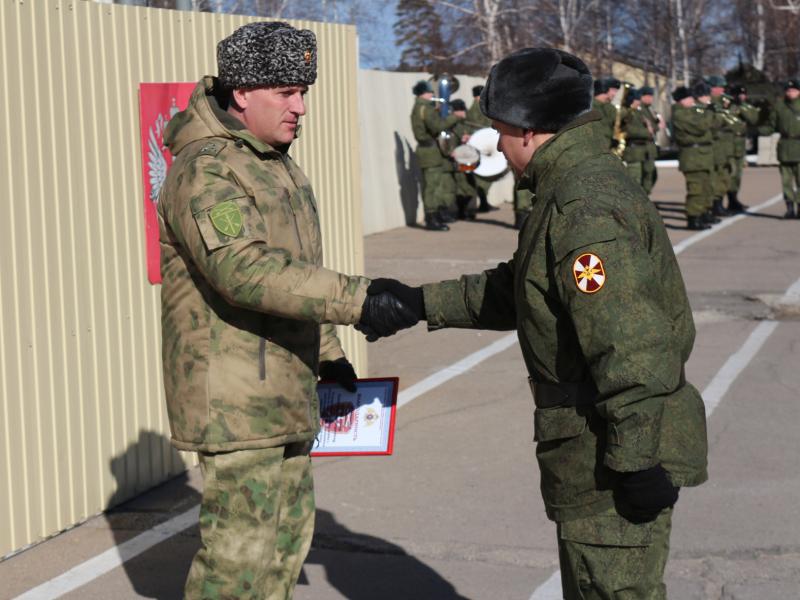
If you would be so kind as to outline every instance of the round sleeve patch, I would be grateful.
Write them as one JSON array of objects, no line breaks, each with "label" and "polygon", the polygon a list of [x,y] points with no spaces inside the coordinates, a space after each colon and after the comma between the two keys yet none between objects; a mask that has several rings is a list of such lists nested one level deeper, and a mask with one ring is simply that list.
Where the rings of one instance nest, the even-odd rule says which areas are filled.
[{"label": "round sleeve patch", "polygon": [[602,261],[597,255],[590,253],[584,253],[575,260],[573,266],[573,273],[576,284],[580,291],[587,294],[592,294],[598,292],[604,285],[606,277]]}]

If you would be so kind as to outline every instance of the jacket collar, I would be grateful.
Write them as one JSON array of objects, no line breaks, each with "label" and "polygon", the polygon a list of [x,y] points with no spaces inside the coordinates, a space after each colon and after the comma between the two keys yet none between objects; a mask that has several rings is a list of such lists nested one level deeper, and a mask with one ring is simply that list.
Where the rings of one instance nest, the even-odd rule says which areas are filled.
[{"label": "jacket collar", "polygon": [[562,175],[573,167],[592,157],[604,154],[605,139],[599,128],[602,117],[599,112],[592,110],[581,115],[563,128],[538,148],[525,170],[520,182],[520,186],[531,190],[537,195],[534,200],[549,201]]}]

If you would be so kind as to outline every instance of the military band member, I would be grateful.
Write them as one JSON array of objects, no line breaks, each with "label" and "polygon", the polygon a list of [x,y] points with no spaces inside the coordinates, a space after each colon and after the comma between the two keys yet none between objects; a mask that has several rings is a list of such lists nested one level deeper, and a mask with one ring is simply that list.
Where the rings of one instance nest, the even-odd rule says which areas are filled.
[{"label": "military band member", "polygon": [[791,79],[784,84],[784,98],[776,103],[768,124],[759,132],[764,135],[768,135],[774,132],[780,133],[777,151],[786,209],[785,218],[800,218],[800,168],[800,79]]},{"label": "military band member", "polygon": [[[712,137],[712,152],[714,163],[711,174],[711,195],[705,206],[705,211],[702,217],[704,223],[711,225],[719,223],[721,219],[715,213],[715,201],[718,193],[725,194],[720,191],[728,185],[727,170],[728,164],[727,160],[728,152],[727,140],[723,139],[723,124],[721,114],[717,111],[711,101],[711,87],[703,80],[699,80],[692,87],[692,92],[696,105],[706,111],[710,118]],[[721,208],[721,196],[720,203],[716,203]]]},{"label": "military band member", "polygon": [[610,79],[596,79],[593,83],[593,96],[592,109],[600,113],[601,118],[601,122],[603,126],[602,132],[607,143],[603,144],[610,150],[612,146],[614,127],[614,122],[616,115],[616,108],[610,103],[611,99],[610,92]]},{"label": "military band member", "polygon": [[743,212],[748,207],[740,202],[738,195],[740,189],[743,170],[746,166],[746,138],[748,127],[758,125],[760,114],[759,109],[747,102],[747,92],[745,87],[740,85],[730,85],[727,91],[728,95],[732,97],[733,101],[728,110],[735,120],[733,127],[735,136],[734,145],[734,155],[732,163],[731,185],[728,191],[728,212],[732,214]]},{"label": "military band member", "polygon": [[702,106],[697,105],[691,91],[684,86],[679,86],[673,93],[674,104],[672,108],[672,129],[674,140],[679,149],[679,169],[685,177],[686,190],[685,207],[687,218],[687,228],[691,230],[703,230],[709,227],[704,218],[713,197],[713,185],[712,181],[714,165],[713,142],[712,130],[714,122],[713,114]]},{"label": "military band member", "polygon": [[621,122],[621,128],[624,132],[626,145],[622,158],[631,179],[645,188],[645,171],[644,164],[648,157],[647,152],[647,147],[652,141],[653,137],[651,127],[641,108],[639,91],[633,88],[628,91],[624,104],[625,110]]},{"label": "military band member", "polygon": [[658,157],[658,147],[656,143],[656,139],[659,131],[665,128],[665,123],[662,117],[655,110],[653,105],[655,90],[649,86],[643,86],[640,90],[641,104],[640,109],[649,124],[649,127],[652,132],[651,139],[646,146],[646,158],[642,164],[643,174],[643,187],[648,194],[651,194],[657,180],[657,172],[656,161]]},{"label": "military band member", "polygon": [[[482,85],[477,85],[472,88],[473,101],[466,113],[466,121],[473,133],[479,129],[491,127],[491,122],[481,113],[480,108],[479,100],[483,87]],[[498,210],[488,202],[488,196],[493,180],[477,175],[473,175],[475,180],[479,203],[477,211],[483,213]]]},{"label": "military band member", "polygon": [[705,77],[705,83],[709,85],[710,99],[710,107],[716,114],[714,133],[714,158],[715,162],[714,177],[714,196],[712,204],[712,214],[716,217],[723,217],[731,214],[723,207],[723,199],[727,194],[732,185],[733,167],[735,152],[735,141],[736,137],[735,126],[736,119],[731,115],[728,109],[731,104],[731,98],[725,94],[725,87],[727,83],[724,77],[717,75]]},{"label": "military band member", "polygon": [[[476,216],[478,197],[476,178],[473,173],[460,171],[456,163],[454,173],[456,192],[457,218],[462,219],[474,220]],[[450,129],[460,144],[465,144],[475,130],[467,119],[467,108],[465,102],[460,99],[455,99],[449,102],[451,109],[455,115],[462,119]]]},{"label": "military band member", "polygon": [[544,503],[548,517],[556,522],[563,597],[569,600],[592,598],[666,599],[663,575],[668,553],[672,514],[679,487],[700,485],[707,477],[707,446],[704,404],[698,391],[685,380],[684,368],[694,341],[692,313],[675,256],[659,214],[640,187],[627,176],[622,162],[605,151],[598,115],[590,110],[592,78],[585,64],[572,54],[549,48],[526,48],[508,56],[492,67],[480,104],[500,134],[499,147],[524,185],[535,192],[532,212],[524,225],[513,258],[482,273],[413,288],[394,280],[375,280],[376,288],[389,290],[428,322],[429,329],[452,327],[517,331],[534,398],[534,430]]},{"label": "military band member", "polygon": [[189,570],[183,597],[192,600],[215,598],[291,598],[313,535],[315,509],[310,450],[320,425],[316,384],[320,375],[354,391],[355,373],[340,345],[333,325],[358,323],[383,331],[409,322],[401,304],[385,294],[377,303],[367,293],[369,280],[324,269],[316,200],[308,179],[288,153],[305,111],[304,96],[317,76],[317,47],[314,32],[296,29],[284,22],[257,22],[241,27],[217,44],[218,77],[206,76],[197,84],[186,109],[171,118],[163,140],[176,158],[166,177],[158,202],[162,284],[162,359],[167,408],[174,447],[198,453],[204,484],[200,512],[200,545]]},{"label": "military band member", "polygon": [[458,122],[459,117],[451,114],[442,119],[433,100],[433,91],[429,82],[421,80],[412,88],[416,99],[411,115],[411,122],[413,134],[417,142],[416,154],[419,166],[422,172],[422,194],[425,217],[425,228],[434,231],[448,231],[447,222],[453,222],[448,213],[456,208],[456,193],[452,162],[449,157],[443,155],[436,140],[441,132],[450,128]]}]

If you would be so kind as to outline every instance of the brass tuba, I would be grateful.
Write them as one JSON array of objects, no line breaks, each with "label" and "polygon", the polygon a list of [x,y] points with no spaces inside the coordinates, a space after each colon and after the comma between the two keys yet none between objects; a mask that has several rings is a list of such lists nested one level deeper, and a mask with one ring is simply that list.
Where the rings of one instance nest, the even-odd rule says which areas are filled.
[{"label": "brass tuba", "polygon": [[[447,117],[450,111],[450,96],[459,89],[460,83],[456,77],[446,73],[438,75],[434,74],[430,81],[432,85],[437,92],[437,96],[432,99],[439,104],[439,111],[442,118]],[[439,135],[436,140],[440,150],[444,156],[449,157],[455,149],[460,143],[453,132],[444,129]]]},{"label": "brass tuba", "polygon": [[616,110],[613,131],[613,138],[618,144],[610,151],[616,156],[621,159],[624,153],[626,146],[626,133],[622,130],[621,126],[623,106],[628,93],[632,87],[631,83],[623,82],[618,92],[615,96],[611,103],[615,106]]}]

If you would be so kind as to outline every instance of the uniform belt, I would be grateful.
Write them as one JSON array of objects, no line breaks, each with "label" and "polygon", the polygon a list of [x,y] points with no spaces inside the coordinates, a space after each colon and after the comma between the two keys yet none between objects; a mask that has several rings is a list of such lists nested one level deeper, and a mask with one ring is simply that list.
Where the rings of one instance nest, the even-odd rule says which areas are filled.
[{"label": "uniform belt", "polygon": [[[549,408],[588,405],[595,404],[598,392],[593,382],[571,383],[535,383],[529,376],[529,384],[533,394],[536,407],[545,409]],[[680,373],[678,388],[682,388],[686,383],[684,367]]]},{"label": "uniform belt", "polygon": [[419,141],[418,144],[421,147],[432,147],[436,144],[434,140],[422,140],[424,141]]}]

